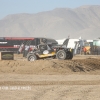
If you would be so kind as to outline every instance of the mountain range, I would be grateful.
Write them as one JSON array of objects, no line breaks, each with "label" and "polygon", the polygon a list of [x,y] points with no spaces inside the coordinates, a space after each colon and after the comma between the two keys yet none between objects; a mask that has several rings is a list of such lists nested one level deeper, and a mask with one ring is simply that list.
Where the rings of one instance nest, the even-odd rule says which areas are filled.
[{"label": "mountain range", "polygon": [[74,38],[79,38],[80,36],[85,39],[94,39],[100,37],[100,5],[85,5],[87,6],[83,6],[76,8],[73,9],[69,8],[57,8],[50,11],[41,12],[34,14],[23,13],[17,14],[8,15],[2,19],[0,21],[0,37],[47,37],[56,39],[69,38],[67,37]]}]

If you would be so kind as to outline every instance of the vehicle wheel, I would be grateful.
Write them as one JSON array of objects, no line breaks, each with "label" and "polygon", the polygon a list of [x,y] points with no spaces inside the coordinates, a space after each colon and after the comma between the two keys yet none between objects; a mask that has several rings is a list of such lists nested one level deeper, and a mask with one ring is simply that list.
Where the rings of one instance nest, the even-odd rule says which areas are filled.
[{"label": "vehicle wheel", "polygon": [[66,59],[72,59],[73,58],[73,54],[71,52],[67,52],[66,55]]},{"label": "vehicle wheel", "polygon": [[56,55],[56,58],[61,60],[65,60],[66,58],[66,52],[63,50],[59,50]]},{"label": "vehicle wheel", "polygon": [[27,57],[28,62],[29,61],[33,61],[37,60],[37,56],[34,54],[29,54]]}]

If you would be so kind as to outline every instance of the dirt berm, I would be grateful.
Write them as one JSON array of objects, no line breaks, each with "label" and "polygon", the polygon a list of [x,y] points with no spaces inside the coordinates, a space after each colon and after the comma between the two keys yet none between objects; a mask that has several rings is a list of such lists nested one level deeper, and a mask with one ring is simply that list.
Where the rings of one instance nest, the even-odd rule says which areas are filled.
[{"label": "dirt berm", "polygon": [[50,74],[48,75],[57,74],[63,74],[78,73],[82,72],[82,74],[84,73],[88,73],[99,74],[100,66],[100,60],[98,56],[96,58],[84,56],[83,60],[82,57],[83,56],[78,57],[74,57],[73,60],[61,60],[53,59],[39,60],[32,62],[30,62],[20,56],[20,57],[16,55],[15,60],[11,61],[13,60],[0,61],[0,73],[9,73],[24,74]]}]

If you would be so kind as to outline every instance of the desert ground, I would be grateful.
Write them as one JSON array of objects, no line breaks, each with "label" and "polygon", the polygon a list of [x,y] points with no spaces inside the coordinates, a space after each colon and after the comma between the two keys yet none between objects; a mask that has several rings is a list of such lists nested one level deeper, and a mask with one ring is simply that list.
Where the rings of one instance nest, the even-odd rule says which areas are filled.
[{"label": "desert ground", "polygon": [[15,54],[14,56],[14,60],[1,60],[0,63],[0,100],[100,100],[100,55],[75,55],[72,60],[66,60],[48,59],[43,59],[32,62],[27,61],[27,59],[22,57],[22,56],[20,53],[19,55]]}]

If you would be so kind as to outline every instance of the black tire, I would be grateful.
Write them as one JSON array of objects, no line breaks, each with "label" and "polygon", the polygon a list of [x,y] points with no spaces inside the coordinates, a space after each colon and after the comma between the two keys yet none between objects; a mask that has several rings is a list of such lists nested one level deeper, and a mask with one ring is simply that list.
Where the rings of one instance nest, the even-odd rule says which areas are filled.
[{"label": "black tire", "polygon": [[31,54],[27,55],[27,60],[29,61],[33,61],[37,60],[37,56],[34,54]]},{"label": "black tire", "polygon": [[66,52],[63,50],[59,50],[56,54],[56,58],[61,60],[65,60],[66,58]]},{"label": "black tire", "polygon": [[73,56],[72,52],[67,52],[66,55],[66,59],[72,59],[73,57]]}]

